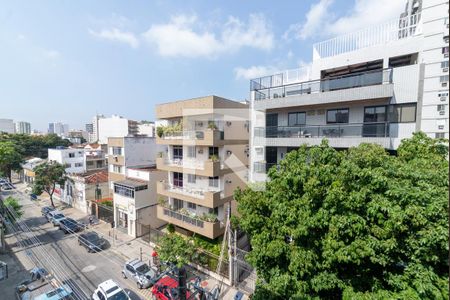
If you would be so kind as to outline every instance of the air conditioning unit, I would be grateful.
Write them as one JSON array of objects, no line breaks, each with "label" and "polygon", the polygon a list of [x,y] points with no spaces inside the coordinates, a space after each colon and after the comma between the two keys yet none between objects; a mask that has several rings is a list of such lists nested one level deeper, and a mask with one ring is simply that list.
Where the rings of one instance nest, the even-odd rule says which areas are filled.
[{"label": "air conditioning unit", "polygon": [[450,70],[447,68],[443,68],[442,71],[444,72],[448,72]]},{"label": "air conditioning unit", "polygon": [[447,87],[448,83],[446,82],[442,82],[441,86],[443,87]]},{"label": "air conditioning unit", "polygon": [[447,58],[449,57],[449,53],[444,53],[444,57]]},{"label": "air conditioning unit", "polygon": [[445,111],[441,111],[440,110],[439,115],[445,115]]},{"label": "air conditioning unit", "polygon": [[438,128],[439,130],[443,130],[444,129],[444,125],[439,125]]},{"label": "air conditioning unit", "polygon": [[445,96],[441,96],[443,97],[440,97],[440,101],[446,101],[446,97]]}]

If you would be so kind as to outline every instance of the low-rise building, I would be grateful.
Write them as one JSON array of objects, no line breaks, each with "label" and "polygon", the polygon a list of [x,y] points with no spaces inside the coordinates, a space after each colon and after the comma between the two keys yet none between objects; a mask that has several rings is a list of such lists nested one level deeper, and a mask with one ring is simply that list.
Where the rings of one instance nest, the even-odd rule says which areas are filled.
[{"label": "low-rise building", "polygon": [[114,116],[108,118],[104,117],[98,119],[98,143],[103,144],[107,144],[109,137],[121,137],[130,136],[138,134],[138,125],[137,121],[130,120],[116,115],[112,115]]},{"label": "low-rise building", "polygon": [[64,188],[61,192],[62,195],[60,200],[73,207],[87,214],[92,214],[96,215],[96,207],[95,203],[106,195],[108,195],[108,175],[107,170],[95,170],[84,173],[68,175],[70,180],[66,181]]},{"label": "low-rise building", "polygon": [[85,173],[85,152],[83,148],[76,148],[58,147],[54,148],[48,149],[48,161],[54,161],[65,166],[67,173]]},{"label": "low-rise building", "polygon": [[114,181],[113,186],[114,220],[117,228],[134,237],[141,236],[149,232],[150,228],[158,228],[164,225],[165,221],[159,220],[156,216],[157,204],[158,202],[156,189],[158,181],[162,180],[165,176],[165,172],[157,170],[154,165],[149,167],[127,168],[126,173],[126,177],[122,180]]},{"label": "low-rise building", "polygon": [[19,177],[21,181],[28,184],[32,184],[34,181],[35,177],[35,173],[34,169],[39,165],[45,162],[46,162],[46,160],[41,158],[35,157],[27,159],[22,165],[21,164],[22,169],[19,173]]}]

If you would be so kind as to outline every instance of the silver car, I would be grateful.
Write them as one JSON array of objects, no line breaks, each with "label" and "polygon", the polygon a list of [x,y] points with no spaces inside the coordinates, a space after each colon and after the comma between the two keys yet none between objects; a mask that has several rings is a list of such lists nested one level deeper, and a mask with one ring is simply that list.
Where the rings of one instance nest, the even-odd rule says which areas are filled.
[{"label": "silver car", "polygon": [[127,261],[124,266],[122,272],[122,276],[125,278],[129,278],[135,282],[136,282],[138,288],[142,289],[143,288],[147,288],[153,285],[155,281],[157,275],[157,271],[138,259],[132,259],[134,260]]}]

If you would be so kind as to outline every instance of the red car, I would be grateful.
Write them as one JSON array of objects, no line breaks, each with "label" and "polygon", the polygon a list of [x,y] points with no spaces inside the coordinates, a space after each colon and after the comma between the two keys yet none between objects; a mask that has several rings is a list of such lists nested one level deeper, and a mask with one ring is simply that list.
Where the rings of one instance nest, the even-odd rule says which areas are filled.
[{"label": "red car", "polygon": [[[157,282],[157,283],[153,285],[152,290],[153,295],[159,300],[177,300],[179,299],[178,295],[178,281],[170,277],[166,276],[162,278]],[[189,298],[191,294],[189,291],[186,291],[186,299],[190,299]]]}]

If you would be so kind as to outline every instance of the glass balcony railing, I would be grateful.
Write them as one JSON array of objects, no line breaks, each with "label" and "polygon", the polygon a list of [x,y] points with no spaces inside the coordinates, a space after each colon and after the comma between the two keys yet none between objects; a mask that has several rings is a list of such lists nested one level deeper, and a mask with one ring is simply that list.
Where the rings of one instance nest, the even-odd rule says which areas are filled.
[{"label": "glass balcony railing", "polygon": [[260,100],[287,97],[289,96],[325,92],[366,86],[379,85],[387,83],[392,83],[392,69],[382,69],[384,70],[379,70],[360,73],[356,73],[342,76],[319,80],[288,84],[283,84],[282,74],[278,74],[251,80],[251,91],[255,91],[255,100]]},{"label": "glass balcony railing", "polygon": [[338,124],[316,125],[288,126],[255,127],[255,137],[276,138],[332,138],[355,137],[389,137],[389,123],[351,123],[349,124]]},{"label": "glass balcony railing", "polygon": [[254,172],[257,173],[267,173],[270,168],[277,165],[277,163],[272,163],[260,162],[256,162],[253,164],[254,168]]}]

